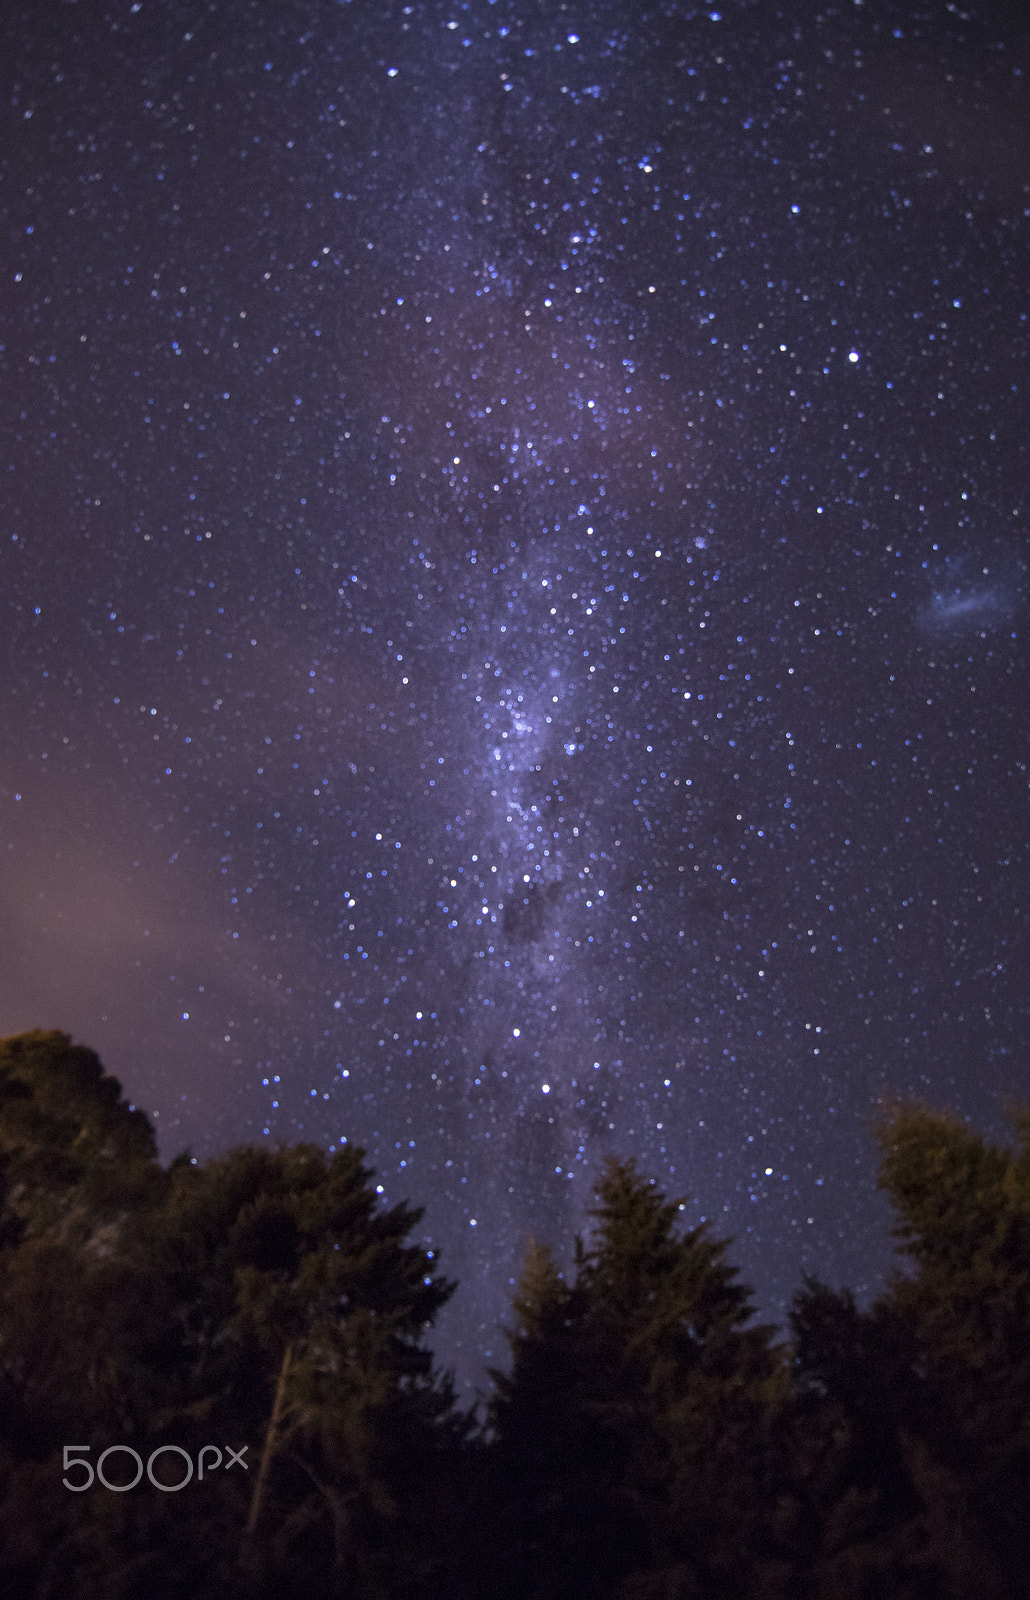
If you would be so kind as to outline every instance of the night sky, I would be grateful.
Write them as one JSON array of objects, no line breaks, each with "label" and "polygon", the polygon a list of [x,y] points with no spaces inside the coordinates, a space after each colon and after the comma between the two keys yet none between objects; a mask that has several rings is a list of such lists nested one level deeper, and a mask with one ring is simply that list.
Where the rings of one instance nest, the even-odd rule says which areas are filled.
[{"label": "night sky", "polygon": [[891,1249],[870,1131],[880,1095],[917,1094],[1000,1131],[1006,1102],[1027,1095],[1027,403],[1030,36],[1021,9],[978,4],[725,5],[254,0],[6,4],[0,24],[0,559],[2,563],[0,1033],[59,1027],[92,1047],[155,1121],[163,1156],[281,1140],[364,1146],[386,1201],[425,1204],[424,1233],[461,1287],[430,1342],[465,1380],[502,1355],[510,1280],[530,1231],[567,1250],[606,1152],[629,1155],[723,1237],[765,1315],[779,1321],[804,1269],[868,1294],[881,1283]]}]

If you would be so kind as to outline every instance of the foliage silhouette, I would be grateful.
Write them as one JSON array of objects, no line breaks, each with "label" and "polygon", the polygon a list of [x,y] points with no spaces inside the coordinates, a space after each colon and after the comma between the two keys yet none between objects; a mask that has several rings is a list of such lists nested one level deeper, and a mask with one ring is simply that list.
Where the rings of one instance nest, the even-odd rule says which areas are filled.
[{"label": "foliage silhouette", "polygon": [[[359,1149],[241,1147],[199,1164],[186,1152],[162,1169],[152,1130],[92,1053],[58,1032],[36,1032],[0,1042],[0,1592],[14,1600],[110,1600],[142,1594],[166,1600],[760,1600],[1015,1600],[1026,1593],[1030,1540],[1030,1112],[1014,1112],[1015,1145],[994,1146],[961,1121],[920,1105],[888,1105],[878,1127],[881,1183],[894,1210],[900,1267],[871,1306],[808,1277],[795,1299],[786,1341],[761,1324],[728,1259],[730,1242],[681,1224],[681,1210],[629,1161],[609,1160],[599,1176],[591,1232],[558,1257],[544,1241],[529,1240],[514,1296],[510,1371],[496,1371],[486,1410],[460,1408],[425,1339],[452,1290],[431,1253],[410,1239],[422,1213],[404,1203],[385,1209]],[[64,1445],[86,1444],[93,1464],[109,1446],[174,1451],[157,1476],[206,1445],[246,1447],[247,1470],[221,1463],[173,1495],[144,1480],[132,1493],[65,1488]]]}]

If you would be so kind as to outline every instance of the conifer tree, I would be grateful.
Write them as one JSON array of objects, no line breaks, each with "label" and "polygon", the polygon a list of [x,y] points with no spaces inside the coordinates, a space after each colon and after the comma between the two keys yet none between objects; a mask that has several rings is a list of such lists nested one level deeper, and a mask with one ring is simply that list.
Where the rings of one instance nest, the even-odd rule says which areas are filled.
[{"label": "conifer tree", "polygon": [[713,1240],[707,1223],[681,1232],[676,1229],[682,1202],[668,1200],[629,1163],[609,1162],[598,1187],[597,1242],[583,1257],[579,1282],[587,1294],[595,1346],[603,1350],[611,1379],[610,1419],[627,1443],[626,1490],[647,1532],[648,1560],[626,1593],[675,1597],[745,1593],[763,1567],[780,1570],[765,1524],[776,1471],[777,1432],[787,1397],[787,1372],[781,1353],[771,1346],[771,1328],[753,1325],[749,1293],[725,1259],[729,1241]]},{"label": "conifer tree", "polygon": [[1030,1118],[1017,1112],[1018,1151],[996,1147],[956,1118],[915,1105],[893,1105],[880,1123],[881,1181],[896,1214],[895,1230],[906,1265],[867,1311],[859,1311],[850,1295],[808,1280],[792,1312],[796,1362],[790,1525],[798,1591],[819,1600],[850,1592],[949,1600],[1014,1600],[1025,1593],[1030,1553],[1030,1437],[1026,1422],[1030,1392]]},{"label": "conifer tree", "polygon": [[914,1343],[905,1320],[885,1305],[861,1312],[849,1290],[836,1291],[807,1276],[789,1315],[794,1341],[795,1392],[791,1420],[789,1462],[781,1508],[783,1542],[791,1557],[793,1591],[814,1600],[845,1593],[881,1593],[900,1597],[934,1591],[942,1577],[927,1549],[923,1502],[913,1480],[905,1439],[920,1405]]},{"label": "conifer tree", "polygon": [[[599,1180],[595,1236],[588,1249],[577,1241],[575,1281],[566,1287],[546,1253],[531,1248],[518,1286],[511,1376],[500,1380],[493,1415],[501,1477],[516,1507],[501,1539],[510,1592],[550,1600],[550,1596],[662,1596],[677,1600],[708,1593],[743,1594],[759,1566],[773,1562],[760,1526],[778,1419],[786,1398],[786,1369],[765,1328],[749,1328],[750,1300],[705,1227],[678,1231],[680,1202],[670,1202],[629,1163],[611,1160]],[[510,1577],[512,1548],[527,1554],[517,1578]]]},{"label": "conifer tree", "polygon": [[[949,1544],[950,1561],[975,1566],[978,1591],[986,1597],[1023,1594],[1030,1567],[1030,1219],[1030,1111],[1013,1112],[1016,1149],[993,1145],[957,1118],[915,1105],[891,1106],[878,1132],[883,1156],[880,1179],[896,1214],[895,1234],[911,1270],[895,1276],[882,1302],[911,1327],[922,1377],[923,1399],[918,1443],[913,1445],[914,1470],[928,1500],[943,1508],[935,1523]],[[953,1541],[956,1524],[964,1535],[964,1556]]]},{"label": "conifer tree", "polygon": [[618,1441],[592,1407],[605,1387],[587,1331],[585,1298],[576,1285],[566,1285],[548,1248],[533,1238],[528,1243],[513,1302],[515,1326],[508,1336],[513,1358],[510,1374],[493,1371],[495,1394],[489,1411],[493,1442],[487,1477],[493,1492],[486,1523],[486,1558],[482,1563],[475,1595],[548,1600],[610,1593],[614,1581],[632,1565],[629,1550],[636,1537],[618,1502]]}]

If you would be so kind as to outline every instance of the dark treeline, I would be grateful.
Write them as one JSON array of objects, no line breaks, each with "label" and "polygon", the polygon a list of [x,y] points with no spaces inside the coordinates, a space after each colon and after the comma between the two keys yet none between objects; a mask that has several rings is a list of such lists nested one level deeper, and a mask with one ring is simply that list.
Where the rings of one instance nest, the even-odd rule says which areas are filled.
[{"label": "dark treeline", "polygon": [[628,1162],[610,1162],[599,1181],[592,1231],[563,1275],[544,1246],[529,1246],[512,1309],[512,1362],[483,1411],[464,1411],[431,1355],[432,1319],[453,1291],[432,1253],[409,1241],[421,1213],[404,1205],[384,1208],[358,1150],[240,1148],[200,1165],[186,1155],[162,1169],[149,1120],[129,1107],[95,1055],[59,1033],[34,1032],[0,1043],[0,1590],[7,1600],[528,1600],[1002,1600],[1030,1595],[1030,1112],[1015,1116],[1019,1151],[992,1147],[960,1121],[908,1104],[886,1111],[880,1129],[881,1182],[895,1213],[901,1268],[869,1311],[812,1279],[797,1293],[787,1337],[755,1324],[749,1295],[707,1227],[684,1228],[679,1208]]}]

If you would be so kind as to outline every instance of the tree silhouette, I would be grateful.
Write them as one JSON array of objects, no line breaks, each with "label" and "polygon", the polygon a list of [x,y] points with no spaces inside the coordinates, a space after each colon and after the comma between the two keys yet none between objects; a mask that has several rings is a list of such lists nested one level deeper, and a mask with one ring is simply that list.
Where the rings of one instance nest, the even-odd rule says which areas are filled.
[{"label": "tree silhouette", "polygon": [[[600,1174],[589,1239],[576,1239],[567,1271],[543,1242],[529,1240],[513,1300],[510,1372],[497,1372],[483,1427],[459,1409],[424,1340],[451,1291],[430,1251],[408,1241],[422,1214],[406,1204],[383,1208],[360,1149],[239,1147],[200,1164],[186,1152],[162,1169],[151,1128],[92,1054],[58,1032],[0,1040],[0,1589],[6,1600],[294,1600],[863,1600],[1018,1600],[1030,1565],[1030,1113],[1014,1113],[1015,1144],[995,1146],[958,1119],[912,1104],[888,1107],[879,1126],[880,1181],[894,1208],[901,1266],[867,1310],[848,1293],[807,1277],[791,1311],[791,1344],[776,1345],[708,1226],[681,1227],[682,1202],[668,1199],[629,1161],[610,1160]],[[69,1489],[62,1451],[74,1442],[94,1465],[104,1450],[170,1454],[172,1480],[209,1445],[208,1473],[179,1493]]]},{"label": "tree silhouette", "polygon": [[[134,1583],[185,1595],[206,1582],[218,1593],[378,1596],[415,1590],[439,1564],[424,1487],[461,1430],[449,1384],[434,1375],[424,1332],[452,1290],[423,1248],[405,1241],[422,1214],[402,1204],[383,1210],[360,1150],[238,1149],[198,1166],[187,1155],[160,1169],[150,1126],[126,1104],[91,1052],[75,1050],[63,1034],[34,1034],[0,1048],[0,1143],[5,1237],[0,1305],[0,1522],[11,1532],[5,1592],[102,1596],[129,1591]],[[145,1460],[161,1445],[186,1451],[194,1462],[203,1444],[248,1446],[252,1471],[212,1475],[199,1494],[174,1503],[158,1492],[69,1494],[61,1485],[63,1445],[89,1444],[94,1462],[108,1445],[130,1446]]]},{"label": "tree silhouette", "polygon": [[498,1375],[492,1422],[497,1434],[497,1472],[510,1506],[502,1547],[524,1551],[522,1571],[508,1574],[506,1594],[569,1595],[643,1594],[743,1593],[751,1568],[764,1556],[758,1531],[774,1449],[775,1422],[787,1396],[786,1367],[766,1328],[746,1328],[751,1316],[748,1294],[722,1259],[727,1245],[711,1239],[705,1225],[678,1233],[679,1203],[666,1198],[628,1162],[611,1159],[599,1180],[595,1238],[589,1248],[577,1243],[575,1281],[566,1287],[546,1251],[534,1244],[528,1252],[516,1295],[511,1376]]},{"label": "tree silhouette", "polygon": [[1030,1111],[1014,1110],[1011,1118],[1018,1141],[1016,1149],[993,1145],[957,1118],[916,1105],[890,1106],[877,1132],[882,1152],[880,1183],[888,1195],[897,1219],[894,1231],[911,1269],[894,1277],[881,1303],[907,1322],[914,1338],[923,1391],[919,1447],[913,1468],[927,1495],[947,1508],[946,1538],[953,1562],[960,1562],[980,1595],[1023,1594],[1030,1565],[1030,1283]]}]

